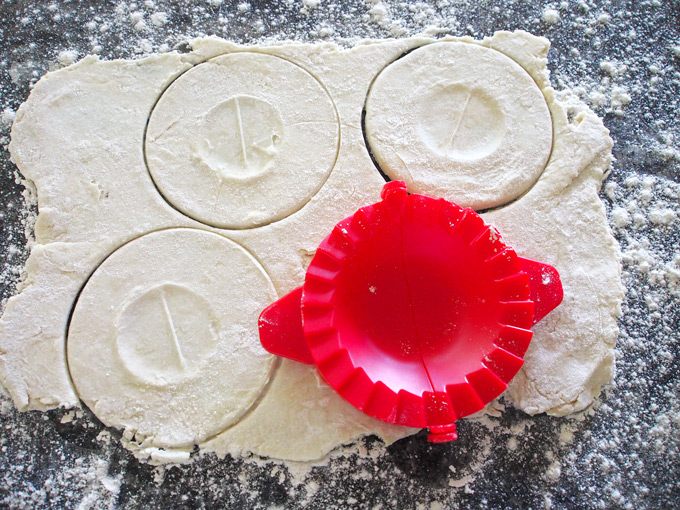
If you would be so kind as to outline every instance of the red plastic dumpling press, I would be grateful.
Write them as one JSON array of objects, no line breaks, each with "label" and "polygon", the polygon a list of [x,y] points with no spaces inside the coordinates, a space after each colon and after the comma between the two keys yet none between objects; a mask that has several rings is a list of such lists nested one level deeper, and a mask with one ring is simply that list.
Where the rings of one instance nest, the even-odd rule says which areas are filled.
[{"label": "red plastic dumpling press", "polygon": [[304,363],[314,364],[331,387],[359,410],[383,421],[413,427],[428,428],[431,443],[456,440],[455,420],[476,412],[502,393],[523,364],[523,358],[532,337],[531,327],[562,302],[563,291],[557,270],[551,266],[520,257],[500,237],[497,231],[471,209],[463,209],[449,201],[415,194],[409,195],[402,180],[386,183],[381,193],[382,201],[359,209],[355,214],[338,223],[329,236],[322,241],[306,273],[304,285],[269,306],[260,314],[259,327],[261,343],[269,352]]}]

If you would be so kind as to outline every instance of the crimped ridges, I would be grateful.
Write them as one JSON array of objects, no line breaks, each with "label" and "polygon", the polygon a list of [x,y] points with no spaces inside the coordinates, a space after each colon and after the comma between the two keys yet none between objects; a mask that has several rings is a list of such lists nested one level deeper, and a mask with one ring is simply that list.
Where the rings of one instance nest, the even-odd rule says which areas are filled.
[{"label": "crimped ridges", "polygon": [[496,280],[495,284],[500,300],[508,302],[515,301],[522,301],[529,300],[530,296],[529,283],[529,278],[527,274],[522,272],[519,272]]},{"label": "crimped ridges", "polygon": [[524,301],[512,301],[502,302],[503,306],[503,310],[500,319],[500,323],[504,325],[514,326],[520,328],[528,329],[532,326],[534,311],[534,303],[529,300]]},{"label": "crimped ridges", "polygon": [[[306,274],[306,282],[312,281],[322,282],[327,281],[331,286],[334,280],[340,272],[342,268],[342,252],[336,249],[332,253],[324,247],[322,242],[322,246],[318,249]],[[305,289],[306,293],[308,289]]]},{"label": "crimped ridges", "polygon": [[[325,242],[317,249],[317,253],[322,253],[322,256],[327,258],[341,266],[346,255],[346,249],[341,249],[337,248],[331,243]],[[331,264],[333,262],[328,262]]]},{"label": "crimped ridges", "polygon": [[469,244],[477,237],[478,237],[485,227],[486,226],[482,218],[471,209],[467,208],[463,210],[463,214],[457,226],[456,231],[461,238]]},{"label": "crimped ridges", "polygon": [[369,397],[363,407],[364,412],[376,418],[389,422],[394,422],[396,418],[398,401],[398,397],[396,393],[385,385],[382,381],[378,381],[373,387]]},{"label": "crimped ridges", "polygon": [[[346,257],[346,249],[350,248],[351,244],[345,241],[341,225],[349,220],[343,220],[325,240],[320,245],[308,270],[302,299],[303,313],[303,326],[310,352],[317,363],[328,360],[338,352],[340,348],[337,331],[332,325],[333,298],[335,293],[335,279],[341,270],[343,261]],[[336,241],[332,242],[335,235]],[[342,242],[337,241],[342,238]]]},{"label": "crimped ridges", "polygon": [[[406,225],[417,221],[419,223],[426,226],[432,226],[436,222],[438,201],[426,196],[420,195],[411,195],[406,202],[403,212],[403,221]],[[434,207],[430,207],[429,204],[434,204]]]},{"label": "crimped ridges", "polygon": [[464,382],[465,383],[454,384],[446,386],[446,390],[453,405],[456,416],[459,418],[472,414],[480,410],[484,407],[484,403],[471,384]]},{"label": "crimped ridges", "polygon": [[513,274],[522,270],[520,262],[515,252],[512,248],[506,246],[503,250],[491,256],[484,261],[491,272],[491,276],[495,279],[499,279],[509,274]]},{"label": "crimped ridges", "polygon": [[[427,224],[435,223],[449,230],[449,235],[454,235],[467,244],[477,260],[486,265],[494,282],[494,294],[504,306],[499,321],[506,334],[480,363],[479,368],[465,375],[465,382],[446,386],[446,393],[426,392],[422,395],[428,425],[444,425],[481,410],[485,404],[498,396],[507,388],[507,384],[522,366],[524,360],[516,354],[522,349],[522,355],[531,339],[531,330],[521,328],[530,328],[534,304],[530,301],[529,278],[522,270],[520,262],[514,250],[507,246],[495,227],[488,225],[472,209],[462,209],[446,201],[437,201],[437,207],[424,207],[421,202],[432,199],[410,196],[405,212],[405,220]],[[511,349],[506,350],[502,346],[511,343]]]},{"label": "crimped ridges", "polygon": [[334,290],[335,288],[332,279],[328,279],[325,275],[318,274],[313,277],[308,278],[305,283],[302,299],[304,303],[305,296],[309,297],[316,294],[325,294]]},{"label": "crimped ridges", "polygon": [[494,342],[495,348],[483,358],[480,368],[466,375],[466,384],[447,387],[453,403],[457,401],[452,392],[461,402],[458,417],[478,412],[488,402],[494,399],[506,390],[507,384],[516,374],[524,363],[522,357],[533,334],[527,329],[531,326],[535,305],[530,301],[529,278],[522,270],[520,262],[514,250],[506,246],[496,229],[492,226],[488,226],[476,219],[472,220],[473,216],[466,209],[463,226],[458,231],[463,238],[474,236],[470,241],[470,246],[478,257],[486,264],[492,275],[497,296],[504,306],[499,321],[503,327],[500,337]]},{"label": "crimped ridges", "polygon": [[307,272],[306,277],[306,282],[313,280],[324,282],[324,281],[331,282],[336,278],[339,273],[339,270],[334,270],[330,269],[320,266],[310,266]]},{"label": "crimped ridges", "polygon": [[525,361],[521,358],[499,347],[497,347],[483,359],[483,365],[496,375],[500,380],[507,384],[517,373]]},{"label": "crimped ridges", "polygon": [[516,356],[523,357],[527,350],[533,335],[531,330],[506,325],[503,328],[499,336],[495,341],[495,345]]},{"label": "crimped ridges", "polygon": [[444,199],[436,199],[437,205],[435,223],[449,229],[453,229],[458,223],[462,216],[463,212],[462,208]]},{"label": "crimped ridges", "polygon": [[457,418],[457,417],[448,394],[444,392],[423,392],[423,398],[425,402],[425,407],[428,426],[439,426],[453,423]]},{"label": "crimped ridges", "polygon": [[327,243],[322,243],[318,249],[313,260],[315,266],[323,267],[329,271],[338,271],[342,269],[345,256],[345,252],[337,249],[333,249],[327,246]]},{"label": "crimped ridges", "polygon": [[333,304],[332,301],[335,293],[335,289],[331,288],[328,290],[323,291],[323,285],[318,285],[316,289],[305,296],[304,301],[305,311],[308,312],[313,308],[332,308]]},{"label": "crimped ridges", "polygon": [[498,377],[490,370],[486,367],[483,367],[473,372],[469,373],[466,377],[467,382],[473,387],[475,392],[479,397],[482,402],[489,402],[501,394],[507,388],[507,384]]},{"label": "crimped ridges", "polygon": [[307,334],[306,337],[310,351],[313,353],[313,358],[318,362],[322,362],[335,354],[340,348],[338,333],[334,327],[327,327],[327,329],[317,329]]},{"label": "crimped ridges", "polygon": [[353,249],[356,243],[357,239],[353,238],[350,232],[350,220],[347,219],[336,225],[329,236],[321,244],[320,249],[324,248],[332,249],[334,254],[338,260],[348,251]]},{"label": "crimped ridges", "polygon": [[[381,203],[360,209],[352,216],[339,223],[321,244],[309,269],[302,299],[304,330],[310,351],[321,372],[331,386],[350,403],[367,414],[388,422],[415,427],[447,427],[460,418],[477,412],[506,389],[508,383],[523,366],[523,358],[532,336],[531,328],[535,305],[530,299],[529,278],[522,268],[519,258],[513,249],[506,246],[498,232],[471,209],[463,209],[445,200],[415,195],[408,196],[386,196]],[[338,276],[348,258],[357,248],[362,249],[361,242],[376,234],[386,235],[384,228],[397,229],[399,220],[408,227],[410,222],[434,227],[425,230],[440,236],[456,235],[450,246],[458,247],[462,243],[468,245],[479,262],[485,266],[484,285],[492,285],[488,295],[492,299],[498,299],[502,306],[496,330],[501,332],[480,362],[475,362],[471,371],[465,375],[463,382],[444,386],[446,380],[442,380],[431,391],[415,394],[403,389],[397,393],[382,381],[373,381],[366,371],[369,367],[357,367],[333,323],[334,295]],[[415,235],[411,241],[420,242],[422,236]],[[474,268],[482,268],[476,261]]]},{"label": "crimped ridges", "polygon": [[332,353],[328,351],[328,343],[324,349],[320,348],[321,342],[313,339],[327,339],[329,331],[333,332],[332,338],[337,342],[337,332],[331,325],[332,318],[333,298],[335,291],[335,280],[342,268],[343,262],[347,256],[347,251],[353,248],[354,244],[347,232],[345,225],[349,223],[349,219],[345,219],[337,225],[329,236],[321,243],[313,260],[308,270],[302,302],[303,306],[304,328],[313,357],[318,360],[325,359]]},{"label": "crimped ridges", "polygon": [[[328,309],[315,309],[313,308],[309,309],[303,308],[303,326],[306,339],[311,335],[315,335],[332,328],[330,317],[332,315],[332,311]],[[315,356],[314,350],[309,348],[314,358]]]},{"label": "crimped ridges", "polygon": [[318,366],[328,383],[335,388],[340,388],[351,376],[355,369],[350,356],[346,349],[340,347],[335,353],[326,359],[320,362],[316,361]]},{"label": "crimped ridges", "polygon": [[427,423],[423,398],[413,394],[405,390],[400,390],[397,396],[396,419],[395,423],[413,427],[426,427]]},{"label": "crimped ridges", "polygon": [[337,224],[331,233],[320,245],[308,271],[303,300],[304,329],[310,351],[320,371],[329,384],[352,405],[377,418],[393,422],[396,414],[397,395],[380,382],[374,383],[362,367],[356,367],[347,349],[343,347],[339,333],[333,324],[334,295],[336,287],[336,279],[350,253],[365,239],[371,236],[376,228],[381,228],[381,224],[387,221],[386,213],[382,207],[369,206],[358,211],[352,216]]},{"label": "crimped ridges", "polygon": [[470,242],[470,246],[474,254],[482,260],[485,260],[502,251],[506,246],[497,230],[492,226],[488,225]]},{"label": "crimped ridges", "polygon": [[350,223],[351,229],[351,234],[349,235],[356,236],[360,240],[367,239],[371,236],[376,225],[374,215],[372,212],[376,209],[370,206],[359,209],[356,213],[355,213]]},{"label": "crimped ridges", "polygon": [[346,380],[338,387],[338,391],[343,395],[346,400],[359,409],[363,409],[372,392],[366,388],[373,388],[373,382],[367,375],[364,369],[360,367],[354,369],[354,370]]}]

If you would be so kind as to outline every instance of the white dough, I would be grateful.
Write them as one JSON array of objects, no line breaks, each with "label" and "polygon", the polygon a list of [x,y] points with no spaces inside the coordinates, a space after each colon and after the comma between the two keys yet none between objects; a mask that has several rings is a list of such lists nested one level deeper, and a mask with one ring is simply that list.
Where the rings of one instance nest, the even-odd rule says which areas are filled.
[{"label": "white dough", "polygon": [[198,65],[178,78],[164,93],[152,113],[146,135],[146,154],[150,172],[159,190],[172,205],[189,216],[210,225],[226,228],[250,228],[278,220],[301,208],[322,186],[334,165],[338,150],[339,126],[333,103],[318,81],[300,67],[281,58],[249,52],[220,56]]},{"label": "white dough", "polygon": [[79,398],[107,425],[133,431],[138,442],[157,447],[190,447],[217,434],[239,420],[255,402],[264,389],[272,372],[273,357],[261,347],[255,325],[261,310],[277,298],[272,283],[257,261],[241,247],[220,235],[199,230],[182,228],[150,233],[123,246],[108,257],[89,279],[76,304],[69,327],[67,346],[69,370]]},{"label": "white dough", "polygon": [[542,93],[529,74],[515,62],[501,52],[473,44],[458,42],[442,42],[418,48],[385,68],[377,77],[368,96],[366,107],[366,128],[368,143],[382,170],[392,178],[406,181],[410,191],[449,199],[464,207],[486,209],[507,203],[523,194],[542,173],[549,156],[552,144],[552,128],[550,114]]},{"label": "white dough", "polygon": [[[547,41],[522,32],[500,32],[485,40],[416,38],[360,44],[347,50],[330,43],[241,47],[216,38],[192,40],[193,52],[149,57],[138,61],[99,62],[94,56],[43,77],[17,113],[10,150],[22,174],[36,185],[39,201],[36,240],[27,264],[25,283],[8,302],[0,321],[0,379],[21,410],[77,406],[81,399],[103,417],[94,400],[106,397],[110,425],[125,428],[124,443],[152,462],[188,459],[188,443],[198,442],[203,450],[235,454],[250,453],[282,459],[317,460],[335,446],[373,432],[389,442],[414,431],[380,422],[352,408],[320,379],[315,367],[283,360],[268,384],[269,357],[261,357],[255,321],[244,327],[243,338],[252,342],[244,358],[257,367],[244,395],[234,395],[234,387],[201,393],[199,360],[176,366],[169,351],[157,352],[156,346],[174,341],[166,317],[157,306],[163,295],[170,312],[196,290],[191,285],[207,262],[185,242],[167,242],[167,253],[114,266],[115,260],[164,235],[176,236],[182,226],[227,246],[222,256],[243,255],[244,272],[210,269],[212,291],[200,290],[200,321],[184,317],[184,327],[197,327],[199,323],[230,324],[239,317],[224,319],[215,300],[240,288],[245,296],[257,290],[243,287],[236,276],[269,278],[279,296],[302,284],[306,267],[319,243],[337,223],[361,206],[377,201],[384,182],[372,162],[362,133],[362,114],[373,79],[393,67],[399,56],[418,47],[462,48],[471,55],[490,54],[511,66],[514,78],[530,76],[531,87],[521,92],[538,127],[544,121],[546,104],[552,124],[552,148],[547,151],[543,128],[529,146],[521,135],[504,136],[496,148],[515,161],[533,162],[527,170],[517,165],[493,167],[499,179],[514,186],[509,192],[480,170],[481,185],[497,194],[472,199],[475,204],[515,202],[485,214],[520,255],[551,263],[561,272],[566,302],[537,327],[523,368],[505,396],[526,412],[564,414],[586,408],[611,375],[621,293],[617,245],[610,234],[597,190],[611,159],[611,140],[601,121],[582,102],[560,103],[550,87],[546,69]],[[268,77],[302,94],[263,97],[261,88],[224,90],[224,101],[209,97],[220,85],[209,81],[191,85],[204,92],[192,103],[172,89],[206,69],[202,63],[218,57],[219,62],[275,62],[283,76]],[[81,322],[83,338],[69,340],[69,358],[76,341],[84,351],[72,368],[75,389],[69,380],[64,345],[69,312],[83,285],[93,303],[106,303],[108,319],[91,325],[79,317],[80,301],[71,327]],[[292,119],[293,109],[314,122],[313,137],[289,142],[312,154],[291,153],[272,138]],[[264,153],[240,142],[260,133],[252,124],[233,131],[237,96],[257,121],[269,120]],[[110,379],[91,377],[102,364],[93,364],[98,349],[116,347],[129,362]],[[228,172],[235,161],[245,173],[218,202],[214,185],[199,175],[206,164],[212,173]],[[277,176],[278,182],[239,203],[239,186],[249,194],[247,182],[265,182],[292,161],[314,161],[313,165]],[[184,406],[195,391],[195,414],[161,405],[160,394],[174,385],[184,388]],[[108,288],[100,275],[111,264],[110,278],[117,281],[128,272],[147,276],[145,294],[134,290],[134,278],[120,282],[124,291]],[[460,184],[475,175],[466,161],[462,167],[447,166],[449,177]],[[132,390],[148,387],[137,413],[123,409]],[[423,137],[405,130],[393,142],[417,148]],[[134,339],[149,327],[154,331],[135,359]],[[219,369],[228,384],[240,370],[230,360]],[[196,121],[202,115],[231,125],[230,132]],[[153,110],[146,146],[152,179],[144,155],[145,128]],[[426,181],[442,171],[423,169],[422,182]],[[186,124],[188,131],[171,127],[173,117]],[[307,107],[317,101],[321,112],[317,118]],[[483,90],[496,90],[471,72]],[[178,117],[171,100],[189,113]],[[188,351],[200,354],[202,348],[187,342]],[[153,158],[168,166],[159,174]],[[470,70],[480,63],[464,61],[461,65]],[[264,282],[257,300],[258,306],[263,306]],[[298,177],[316,175],[314,184]],[[123,378],[135,384],[123,391]],[[522,114],[509,107],[508,118]],[[415,174],[411,189],[422,181]],[[150,147],[150,133],[159,144]],[[263,102],[279,110],[278,117]],[[210,415],[210,402],[219,402]]]}]

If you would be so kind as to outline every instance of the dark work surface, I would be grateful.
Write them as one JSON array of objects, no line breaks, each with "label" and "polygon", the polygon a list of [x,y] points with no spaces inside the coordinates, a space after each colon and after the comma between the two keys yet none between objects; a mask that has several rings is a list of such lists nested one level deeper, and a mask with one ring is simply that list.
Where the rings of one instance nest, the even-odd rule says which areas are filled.
[{"label": "dark work surface", "polygon": [[[677,508],[680,504],[679,317],[680,219],[665,227],[647,222],[612,227],[626,254],[641,248],[652,254],[651,271],[632,255],[624,257],[623,276],[628,294],[621,316],[615,380],[593,408],[576,419],[529,416],[508,406],[490,427],[470,419],[459,422],[459,441],[442,445],[427,444],[423,433],[402,440],[384,450],[377,440],[368,438],[361,446],[379,453],[375,458],[349,453],[313,469],[302,481],[274,464],[203,456],[190,465],[163,470],[139,463],[114,440],[97,439],[104,426],[86,414],[61,424],[65,411],[16,413],[5,399],[0,425],[0,508],[40,508],[352,508]],[[419,33],[435,23],[447,33],[480,37],[502,30],[522,29],[551,38],[550,67],[555,88],[584,86],[585,98],[596,104],[598,87],[609,98],[617,86],[627,89],[632,102],[618,110],[609,102],[593,107],[613,133],[616,161],[602,196],[609,211],[630,206],[645,218],[660,204],[678,213],[679,163],[678,159],[680,66],[680,20],[680,2],[469,1],[384,2],[393,20],[401,19],[405,36]],[[253,2],[241,13],[236,2],[158,0],[153,4],[98,1],[42,2],[5,1],[0,4],[0,110],[15,110],[28,96],[31,84],[56,64],[60,51],[76,50],[81,57],[97,49],[103,58],[137,57],[160,44],[179,45],[189,37],[212,34],[245,43],[274,39],[321,40],[322,26],[334,29],[329,39],[391,36],[388,28],[371,18],[367,2],[355,1],[322,4],[304,14],[302,2]],[[8,112],[3,123],[0,186],[2,300],[12,295],[25,256],[25,202],[6,149],[11,119]],[[607,59],[629,67],[610,79],[599,64]],[[547,5],[559,9],[561,22],[550,25],[540,19]],[[138,33],[129,18],[132,11],[143,11],[147,29]],[[168,13],[167,26],[155,28],[148,17],[159,10]],[[645,185],[653,191],[650,201],[645,199]],[[666,275],[661,285],[656,270]]]}]

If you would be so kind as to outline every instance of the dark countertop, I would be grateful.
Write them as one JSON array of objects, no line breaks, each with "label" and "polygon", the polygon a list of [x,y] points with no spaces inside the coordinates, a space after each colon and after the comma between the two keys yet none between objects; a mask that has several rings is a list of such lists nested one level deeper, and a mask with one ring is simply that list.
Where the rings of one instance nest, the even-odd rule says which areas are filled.
[{"label": "dark countertop", "polygon": [[[592,103],[599,100],[590,94],[600,87],[607,98],[619,87],[625,88],[633,100],[619,111],[609,103],[595,108],[613,134],[616,162],[601,195],[609,211],[628,206],[647,220],[612,227],[624,251],[624,282],[628,291],[620,324],[616,378],[594,408],[575,419],[530,416],[508,407],[491,427],[468,419],[458,423],[460,440],[446,445],[428,444],[423,433],[400,441],[384,450],[376,439],[367,439],[360,446],[376,453],[375,458],[346,453],[315,469],[302,479],[272,463],[202,457],[191,465],[163,470],[139,463],[113,439],[98,437],[104,426],[87,414],[62,424],[63,411],[17,413],[4,398],[0,404],[0,508],[263,508],[485,508],[671,508],[680,505],[680,358],[680,218],[680,161],[678,157],[680,76],[680,39],[680,1],[474,1],[446,0],[415,3],[383,1],[392,20],[402,20],[403,36],[418,34],[434,23],[452,35],[486,36],[497,30],[523,29],[552,40],[549,65],[555,88],[583,86]],[[59,52],[75,49],[82,58],[97,46],[102,58],[136,57],[165,43],[172,47],[191,37],[211,33],[240,43],[275,39],[320,40],[321,26],[334,29],[330,38],[390,37],[389,21],[370,18],[371,5],[361,1],[327,2],[301,13],[302,1],[252,2],[240,12],[239,2],[160,0],[123,3],[89,0],[48,3],[18,0],[0,2],[0,110],[14,111],[28,96],[31,84],[56,64]],[[11,295],[27,252],[25,245],[25,203],[6,149],[12,113],[3,114],[0,186],[0,234],[1,299]],[[661,206],[675,211],[676,219],[666,226],[649,221],[650,213]],[[559,10],[561,21],[551,25],[540,20],[547,5]],[[129,13],[142,11],[147,29],[136,32]],[[149,20],[152,12],[167,12],[168,23],[160,29]],[[619,73],[611,78],[599,65],[603,60],[618,62]],[[648,202],[645,187],[653,190]],[[649,269],[639,257],[648,257]]]}]

